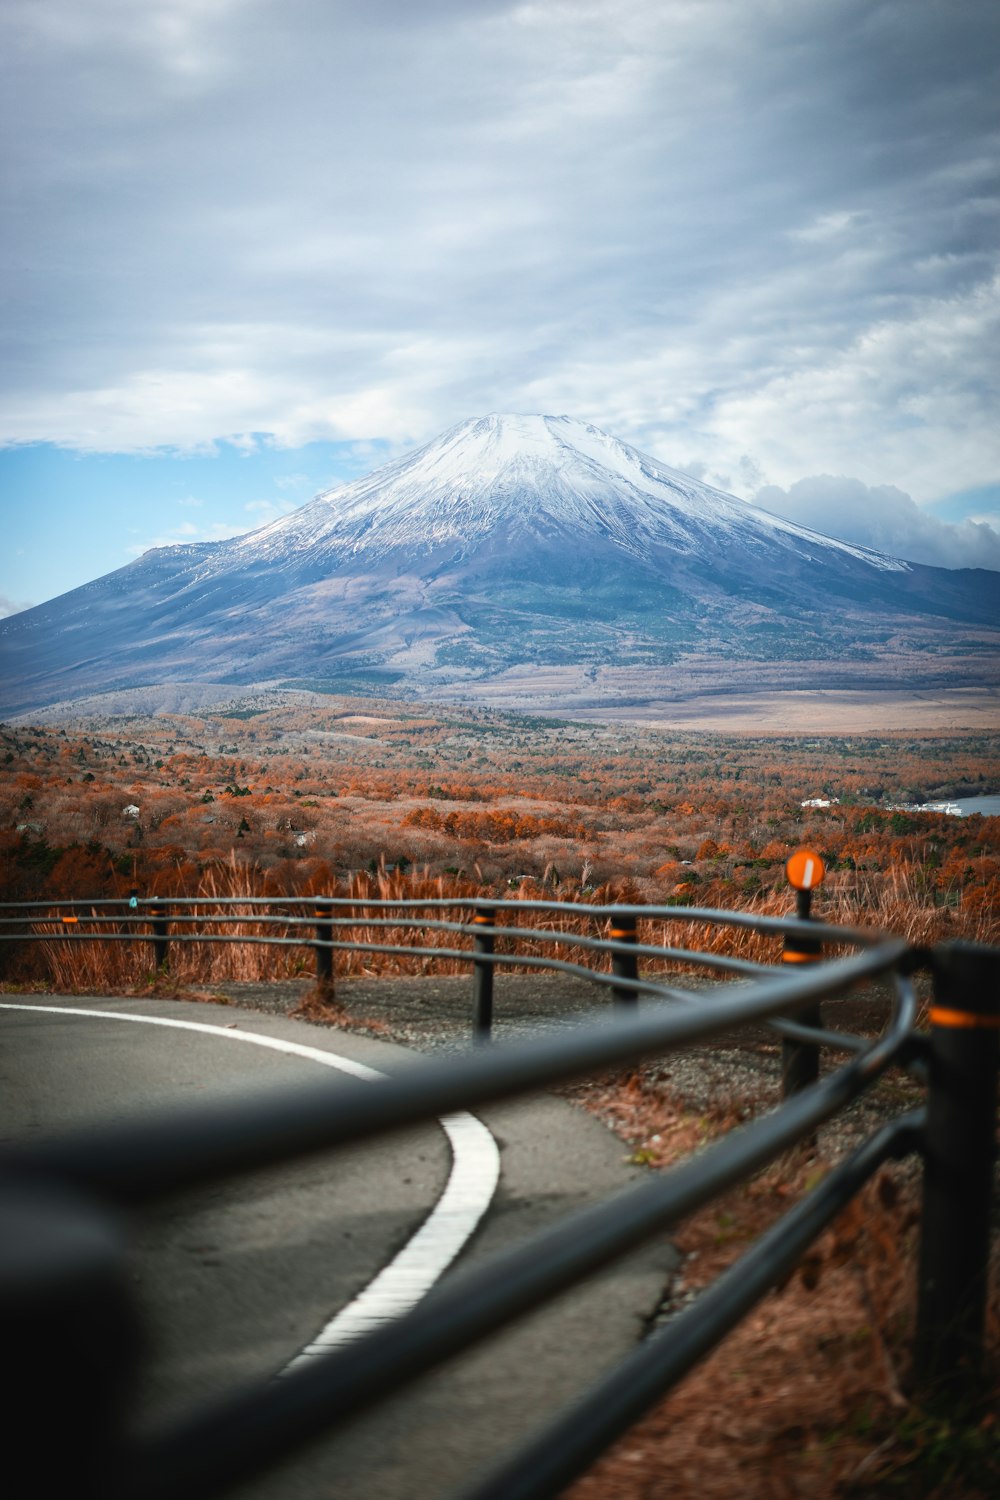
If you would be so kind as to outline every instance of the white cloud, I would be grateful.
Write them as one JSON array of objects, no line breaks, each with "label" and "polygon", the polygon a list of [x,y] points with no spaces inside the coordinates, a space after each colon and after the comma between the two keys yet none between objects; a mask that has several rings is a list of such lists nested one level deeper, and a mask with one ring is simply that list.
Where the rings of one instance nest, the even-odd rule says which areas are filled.
[{"label": "white cloud", "polygon": [[10,0],[0,19],[0,107],[10,111],[6,274],[11,291],[1,443],[50,441],[96,453],[172,446],[206,452],[223,437],[251,453],[262,437],[289,448],[315,440],[383,440],[403,449],[465,416],[496,409],[563,411],[590,419],[673,462],[739,478],[743,459],[781,486],[821,469],[902,486],[921,501],[997,480],[997,95],[992,70],[1000,10],[969,0],[916,7],[904,0],[677,0],[425,1],[229,0]]},{"label": "white cloud", "polygon": [[287,500],[261,499],[246,503],[244,508],[254,519],[254,526],[263,525],[290,513],[299,507],[301,500]]},{"label": "white cloud", "polygon": [[831,536],[873,548],[910,561],[951,568],[971,567],[1000,570],[1000,531],[986,523],[968,519],[953,524],[923,512],[908,494],[892,486],[869,487],[858,479],[820,475],[796,481],[788,490],[772,485],[761,487],[754,497],[755,503],[774,513]]},{"label": "white cloud", "polygon": [[145,0],[140,10],[123,0],[87,0],[83,6],[71,0],[50,0],[42,7],[29,0],[8,0],[8,9],[35,43],[63,56],[69,63],[90,58],[98,47],[128,60],[146,86],[154,82],[165,88],[171,80],[187,83],[186,94],[200,79],[204,87],[225,69],[228,57],[221,30],[227,20],[236,19],[241,0]]},{"label": "white cloud", "polygon": [[925,498],[983,485],[1000,476],[1000,381],[996,350],[1000,345],[1000,280],[1000,275],[963,293],[928,300],[912,314],[878,322],[857,335],[848,348],[794,374],[782,370],[752,389],[730,394],[717,405],[709,427],[719,450],[761,451],[760,433],[769,433],[763,465],[771,477],[784,483],[817,465],[837,467],[856,445],[856,468],[869,484],[889,474]]},{"label": "white cloud", "polygon": [[14,599],[7,595],[0,593],[0,618],[4,618],[32,607],[35,601]]},{"label": "white cloud", "polygon": [[820,242],[830,240],[841,235],[857,220],[858,216],[848,211],[837,211],[820,215],[808,225],[794,228],[788,232],[793,239],[809,242]]},{"label": "white cloud", "polygon": [[[130,545],[125,549],[129,557],[138,557],[153,548],[172,546],[183,543],[193,543],[226,540],[239,532],[230,524],[216,521],[208,521],[200,525],[189,522],[184,522],[155,536]],[[139,535],[134,529],[132,534]]]}]

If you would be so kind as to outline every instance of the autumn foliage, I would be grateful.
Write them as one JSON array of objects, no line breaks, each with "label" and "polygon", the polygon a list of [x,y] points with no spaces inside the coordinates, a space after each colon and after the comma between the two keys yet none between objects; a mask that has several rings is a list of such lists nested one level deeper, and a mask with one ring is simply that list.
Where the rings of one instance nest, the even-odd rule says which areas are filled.
[{"label": "autumn foliage", "polygon": [[[594,904],[625,901],[788,914],[794,905],[783,871],[790,850],[807,843],[821,852],[829,872],[816,911],[840,923],[888,928],[925,943],[951,936],[1000,942],[1000,819],[914,811],[916,802],[1000,790],[1000,739],[988,735],[753,738],[514,718],[452,707],[435,714],[406,705],[286,694],[221,713],[0,728],[0,892],[5,900],[204,896],[456,896],[541,896]],[[225,949],[207,944],[184,961],[204,978],[294,972],[310,959],[305,947]],[[698,928],[688,938],[766,957],[750,938]],[[341,954],[337,966],[377,972],[397,959]],[[101,972],[149,964],[123,944]],[[46,960],[52,980],[71,982],[54,943]],[[644,940],[663,941],[650,922]]]}]

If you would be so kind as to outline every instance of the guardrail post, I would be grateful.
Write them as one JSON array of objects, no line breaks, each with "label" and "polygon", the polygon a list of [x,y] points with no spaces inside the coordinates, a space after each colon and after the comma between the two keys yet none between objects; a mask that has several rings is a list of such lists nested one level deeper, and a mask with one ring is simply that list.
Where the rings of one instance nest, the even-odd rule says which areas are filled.
[{"label": "guardrail post", "polygon": [[125,1404],[132,1391],[139,1340],[137,1323],[130,1304],[124,1242],[109,1214],[52,1185],[27,1180],[6,1182],[0,1201],[0,1317],[4,1331],[4,1358],[12,1376],[5,1397],[5,1460],[9,1469],[30,1476],[30,1489],[36,1496],[72,1494],[80,1500],[104,1500],[117,1490],[125,1444]]},{"label": "guardrail post", "polygon": [[966,1393],[982,1362],[989,1259],[993,1173],[996,1154],[997,1077],[1000,1060],[1000,950],[967,943],[943,943],[932,952],[934,998],[930,1012],[929,1089],[924,1156],[924,1185],[920,1243],[915,1374],[921,1386],[947,1398]]},{"label": "guardrail post", "polygon": [[168,964],[169,944],[169,935],[168,914],[167,910],[156,906],[160,898],[153,897],[154,908],[152,918],[152,934],[154,965],[154,969],[158,971],[166,969]]},{"label": "guardrail post", "polygon": [[[492,963],[473,960],[473,984],[474,1014],[473,1035],[476,1042],[489,1042],[491,1035],[493,1011],[493,989],[494,967]],[[474,933],[474,953],[486,955],[493,953],[495,939],[493,929],[495,922],[495,912],[492,908],[477,907],[473,915]]]},{"label": "guardrail post", "polygon": [[[615,951],[612,955],[612,972],[616,977],[625,980],[639,978],[637,955]],[[637,943],[637,925],[634,917],[620,917],[614,920],[609,931],[610,939],[616,942],[633,944]],[[615,985],[612,989],[613,1000],[616,1006],[632,1007],[638,1004],[638,992],[632,987]]]},{"label": "guardrail post", "polygon": [[[782,1042],[782,1097],[787,1099],[818,1081],[820,1068],[820,1050],[818,1045],[784,1038]],[[786,875],[796,891],[796,917],[804,922],[810,919],[813,889],[824,879],[825,867],[819,855],[810,850],[795,851],[786,863]],[[783,964],[803,964],[817,962],[821,956],[821,944],[818,939],[790,934],[785,936],[782,957]],[[794,1019],[805,1026],[822,1027],[822,1008],[818,1002],[796,1011]]]},{"label": "guardrail post", "polygon": [[333,968],[333,931],[332,920],[333,904],[331,899],[317,898],[314,913],[316,920],[314,949],[315,953],[317,986],[324,995],[332,994],[334,981]]}]

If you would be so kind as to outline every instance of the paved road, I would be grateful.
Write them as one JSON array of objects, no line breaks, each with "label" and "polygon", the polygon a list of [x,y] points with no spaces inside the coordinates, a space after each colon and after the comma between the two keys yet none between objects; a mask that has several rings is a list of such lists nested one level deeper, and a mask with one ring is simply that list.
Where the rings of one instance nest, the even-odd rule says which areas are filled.
[{"label": "paved road", "polygon": [[[140,1415],[149,1420],[244,1376],[279,1370],[408,1242],[438,1200],[451,1171],[449,1144],[439,1127],[429,1126],[324,1159],[193,1194],[159,1209],[136,1227],[134,1251],[137,1298],[155,1341],[156,1359],[138,1396]],[[407,1500],[444,1493],[581,1389],[630,1345],[659,1296],[671,1261],[668,1247],[654,1247],[423,1383],[287,1469],[244,1490],[248,1497],[342,1496]],[[114,1020],[115,1011],[206,1024],[332,1051],[388,1073],[412,1064],[412,1053],[371,1039],[230,1007],[163,1002],[24,997],[42,1010],[0,1010],[0,1085],[3,1091],[2,1136],[11,1142],[100,1119],[123,1118],[168,1103],[301,1076],[318,1063],[206,1034]],[[482,1116],[502,1148],[500,1188],[465,1257],[486,1255],[582,1203],[623,1185],[636,1170],[625,1166],[623,1148],[604,1128],[562,1101],[545,1096],[491,1110]],[[66,1005],[103,1012],[99,1018],[59,1014]]]}]

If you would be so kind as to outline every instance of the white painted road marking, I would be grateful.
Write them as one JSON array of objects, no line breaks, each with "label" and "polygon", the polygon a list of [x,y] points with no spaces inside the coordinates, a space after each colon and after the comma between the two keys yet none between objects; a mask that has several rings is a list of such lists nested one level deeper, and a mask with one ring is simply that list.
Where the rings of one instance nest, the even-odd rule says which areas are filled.
[{"label": "white painted road marking", "polygon": [[[419,1230],[363,1291],[335,1315],[286,1368],[354,1340],[376,1326],[397,1317],[416,1305],[461,1251],[489,1207],[499,1179],[500,1157],[493,1136],[478,1119],[464,1112],[442,1117],[439,1122],[448,1137],[452,1153],[452,1168],[444,1192]],[[196,1032],[255,1045],[295,1056],[371,1081],[387,1077],[381,1071],[328,1051],[276,1037],[209,1024],[109,1010],[0,1002],[0,1009],[127,1021]]]}]

